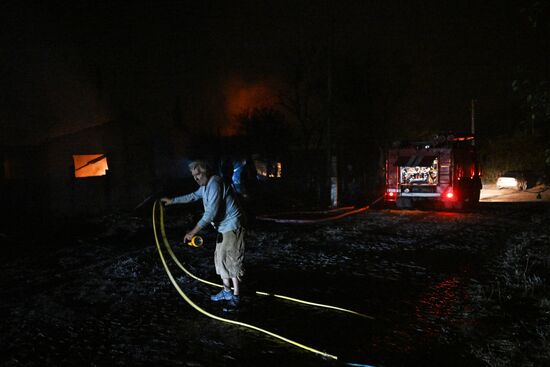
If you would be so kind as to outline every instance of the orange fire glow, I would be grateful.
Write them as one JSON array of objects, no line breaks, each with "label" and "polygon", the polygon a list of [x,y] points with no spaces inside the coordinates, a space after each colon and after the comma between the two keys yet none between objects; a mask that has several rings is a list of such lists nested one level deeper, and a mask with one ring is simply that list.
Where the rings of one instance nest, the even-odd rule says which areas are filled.
[{"label": "orange fire glow", "polygon": [[226,103],[225,107],[229,122],[222,130],[222,134],[226,136],[233,136],[238,134],[240,126],[239,127],[238,118],[243,115],[249,115],[254,109],[272,107],[276,104],[276,95],[273,89],[265,82],[250,84],[240,81],[232,81],[227,84],[225,88]]},{"label": "orange fire glow", "polygon": [[80,178],[84,177],[101,176],[106,175],[106,171],[108,170],[107,157],[103,154],[92,154],[90,155],[73,155],[73,159],[75,170],[75,177]]}]

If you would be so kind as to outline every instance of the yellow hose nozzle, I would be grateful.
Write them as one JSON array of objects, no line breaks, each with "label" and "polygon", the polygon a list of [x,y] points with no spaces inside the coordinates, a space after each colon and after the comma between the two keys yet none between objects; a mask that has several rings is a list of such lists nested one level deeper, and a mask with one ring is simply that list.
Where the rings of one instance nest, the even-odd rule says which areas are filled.
[{"label": "yellow hose nozzle", "polygon": [[201,247],[203,244],[203,239],[201,236],[195,235],[197,236],[193,236],[190,242],[186,243],[190,246],[193,247]]}]

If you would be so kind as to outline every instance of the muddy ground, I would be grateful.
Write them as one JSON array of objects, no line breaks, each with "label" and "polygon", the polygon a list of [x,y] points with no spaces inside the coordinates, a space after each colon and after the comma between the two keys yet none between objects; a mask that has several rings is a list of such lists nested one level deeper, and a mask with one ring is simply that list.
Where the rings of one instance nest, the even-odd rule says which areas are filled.
[{"label": "muddy ground", "polygon": [[[482,202],[477,210],[446,212],[376,208],[333,222],[310,225],[292,225],[258,221],[251,224],[248,232],[243,301],[239,311],[228,313],[208,299],[217,289],[191,280],[170,261],[170,267],[179,285],[199,306],[216,315],[250,323],[339,357],[336,362],[243,327],[225,324],[198,313],[183,300],[171,284],[159,260],[149,215],[117,214],[39,232],[30,225],[2,232],[1,295],[0,366],[96,366],[119,365],[143,366],[162,365],[185,366],[339,366],[347,362],[383,366],[550,366],[550,295],[547,283],[550,275],[550,207],[547,202],[503,203]],[[206,245],[198,249],[180,244],[185,230],[191,227],[200,211],[168,208],[166,231],[178,257],[198,276],[217,282],[212,263],[214,231],[205,232]],[[369,315],[372,319],[254,295],[251,290],[263,290],[351,309]]]}]

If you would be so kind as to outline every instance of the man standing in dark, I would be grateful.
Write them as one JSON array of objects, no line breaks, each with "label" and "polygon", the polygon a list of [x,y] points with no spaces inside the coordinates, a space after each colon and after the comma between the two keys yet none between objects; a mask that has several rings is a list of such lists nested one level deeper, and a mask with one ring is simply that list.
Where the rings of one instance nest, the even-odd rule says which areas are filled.
[{"label": "man standing in dark", "polygon": [[245,230],[243,226],[244,214],[237,200],[234,190],[218,176],[213,174],[209,165],[204,161],[194,161],[188,165],[192,175],[200,188],[196,191],[182,196],[171,198],[164,197],[160,201],[166,205],[180,204],[192,202],[202,199],[204,207],[204,214],[192,230],[185,235],[184,240],[189,241],[202,229],[211,223],[218,232],[218,236],[214,258],[216,272],[222,279],[224,287],[219,293],[211,296],[211,301],[229,301],[230,306],[237,307],[240,299],[240,280],[244,273],[243,265],[245,245],[244,240]]}]

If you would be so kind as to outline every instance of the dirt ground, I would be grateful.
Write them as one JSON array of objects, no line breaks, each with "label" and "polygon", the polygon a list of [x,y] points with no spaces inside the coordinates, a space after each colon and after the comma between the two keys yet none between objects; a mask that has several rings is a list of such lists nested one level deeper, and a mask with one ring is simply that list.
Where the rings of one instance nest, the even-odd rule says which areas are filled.
[{"label": "dirt ground", "polygon": [[[208,299],[217,289],[190,279],[170,261],[170,268],[180,286],[196,304],[215,315],[249,323],[339,357],[336,362],[243,327],[225,324],[198,313],[183,300],[171,284],[163,268],[155,245],[150,216],[113,215],[82,223],[70,223],[54,231],[37,235],[33,230],[1,233],[0,242],[6,253],[0,265],[2,275],[0,357],[1,366],[105,366],[109,365],[158,366],[336,366],[351,363],[379,366],[550,366],[550,295],[547,284],[550,273],[550,207],[545,199],[528,202],[498,202],[494,194],[487,190],[477,210],[444,212],[411,210],[373,209],[336,221],[312,225],[293,225],[256,221],[248,229],[243,301],[239,311],[228,313]],[[212,229],[204,233],[205,245],[198,249],[180,244],[183,235],[200,213],[184,209],[168,208],[166,231],[178,257],[197,276],[217,282],[212,260],[215,237]],[[369,315],[371,319],[252,294],[255,289],[351,309]]]}]

